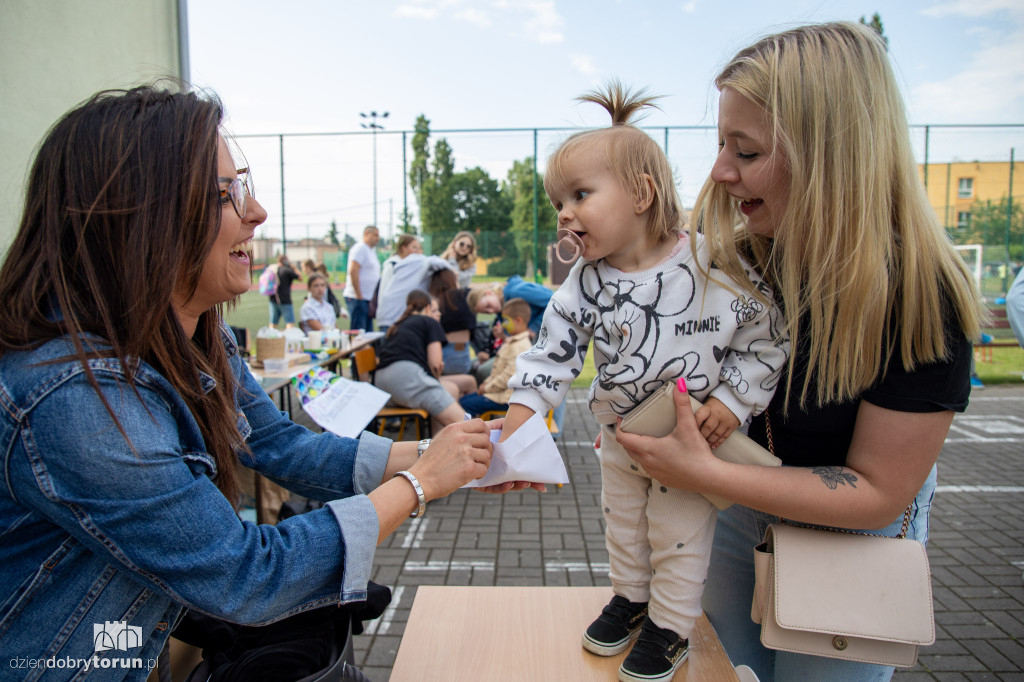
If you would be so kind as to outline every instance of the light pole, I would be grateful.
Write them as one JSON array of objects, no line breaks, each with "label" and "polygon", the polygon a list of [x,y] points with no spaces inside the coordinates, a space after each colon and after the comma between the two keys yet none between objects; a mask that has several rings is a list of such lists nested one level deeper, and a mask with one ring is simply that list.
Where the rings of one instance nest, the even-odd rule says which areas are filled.
[{"label": "light pole", "polygon": [[[378,112],[372,111],[368,114],[360,112],[360,116],[365,119],[370,119],[369,123],[361,123],[361,127],[372,130],[373,142],[373,217],[374,225],[378,226],[377,217],[377,156],[376,131],[384,129],[383,125],[377,124]],[[386,111],[379,115],[381,119],[386,119],[390,113]]]}]

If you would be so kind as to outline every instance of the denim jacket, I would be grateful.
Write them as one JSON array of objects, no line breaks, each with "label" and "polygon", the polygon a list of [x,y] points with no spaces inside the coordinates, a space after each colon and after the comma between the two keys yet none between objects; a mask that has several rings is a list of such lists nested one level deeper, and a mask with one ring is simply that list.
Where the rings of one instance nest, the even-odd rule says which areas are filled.
[{"label": "denim jacket", "polygon": [[[135,447],[128,445],[77,360],[41,364],[71,354],[70,339],[56,339],[31,352],[10,352],[0,357],[0,656],[0,679],[145,679],[183,606],[237,623],[262,624],[312,608],[364,599],[379,529],[376,513],[365,493],[379,485],[392,442],[365,432],[358,440],[311,432],[287,419],[245,367],[232,340],[225,333],[224,340],[239,387],[235,396],[240,430],[253,453],[242,456],[242,464],[307,497],[331,501],[322,509],[293,517],[273,526],[243,522],[213,482],[215,462],[206,451],[199,427],[178,393],[150,366],[140,362],[136,375],[137,392],[124,384],[122,367],[115,359],[92,359],[89,363],[103,393]],[[203,374],[207,391],[217,382]]]}]

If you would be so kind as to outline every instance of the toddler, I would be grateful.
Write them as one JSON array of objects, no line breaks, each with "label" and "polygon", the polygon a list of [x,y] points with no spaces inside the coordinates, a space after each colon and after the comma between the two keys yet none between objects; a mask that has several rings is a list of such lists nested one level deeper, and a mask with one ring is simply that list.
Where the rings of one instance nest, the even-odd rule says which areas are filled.
[{"label": "toddler", "polygon": [[655,98],[629,93],[615,82],[603,92],[591,92],[579,99],[602,104],[612,116],[612,127],[577,133],[566,140],[548,160],[544,188],[558,213],[559,228],[573,232],[583,253],[548,306],[535,346],[518,357],[502,441],[536,412],[544,412],[560,404],[581,368],[588,345],[593,340],[597,375],[589,391],[589,407],[602,428],[600,443],[602,499],[614,597],[583,635],[583,647],[597,656],[620,654],[636,636],[638,641],[619,669],[619,681],[669,680],[687,656],[689,635],[699,616],[717,509],[700,494],[662,486],[637,465],[615,439],[614,424],[665,383],[683,378],[689,391],[705,405],[695,414],[703,435],[714,448],[737,427],[768,405],[787,355],[777,308],[771,303],[769,287],[748,267],[750,281],[734,282],[710,264],[702,234],[685,231],[670,164],[656,142],[629,121],[636,113],[654,103]]}]

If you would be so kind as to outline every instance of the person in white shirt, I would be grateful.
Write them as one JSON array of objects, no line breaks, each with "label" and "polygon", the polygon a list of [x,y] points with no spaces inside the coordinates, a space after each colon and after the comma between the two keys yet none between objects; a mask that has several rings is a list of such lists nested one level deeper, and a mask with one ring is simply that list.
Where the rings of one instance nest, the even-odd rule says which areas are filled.
[{"label": "person in white shirt", "polygon": [[303,331],[324,331],[335,327],[336,319],[333,307],[326,299],[327,281],[323,275],[315,272],[307,278],[307,287],[310,294],[300,308],[300,323]]},{"label": "person in white shirt", "polygon": [[346,285],[343,293],[350,315],[350,329],[372,330],[372,320],[369,315],[369,302],[380,278],[380,265],[375,248],[380,239],[377,228],[371,225],[363,229],[363,241],[352,246],[349,251]]}]

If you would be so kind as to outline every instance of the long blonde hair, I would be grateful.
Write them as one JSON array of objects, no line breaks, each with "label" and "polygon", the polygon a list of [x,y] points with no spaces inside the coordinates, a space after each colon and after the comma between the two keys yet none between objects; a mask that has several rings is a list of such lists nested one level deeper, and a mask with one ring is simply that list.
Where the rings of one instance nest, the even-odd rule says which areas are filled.
[{"label": "long blonde hair", "polygon": [[[977,338],[985,314],[977,290],[927,200],[912,152],[905,110],[883,42],[869,27],[844,22],[805,26],[767,37],[736,55],[714,81],[719,90],[730,88],[763,108],[767,125],[790,170],[790,199],[772,239],[747,231],[727,188],[709,178],[697,198],[693,223],[705,234],[715,263],[736,280],[744,273],[737,252],[750,255],[781,298],[794,351],[803,345],[808,353],[807,379],[798,389],[801,407],[811,398],[818,404],[851,399],[873,384],[892,355],[898,353],[905,369],[948,356],[943,313],[948,304],[967,338]],[[791,356],[786,386],[788,406],[791,395],[795,351]]]},{"label": "long blonde hair", "polygon": [[[476,249],[476,241],[474,235],[468,231],[459,231],[449,244],[444,253],[445,258],[455,260],[460,270],[466,270],[475,266],[477,258]],[[471,245],[470,250],[465,254],[459,254],[454,245],[461,239],[468,239]]]},{"label": "long blonde hair", "polygon": [[[647,199],[647,193],[653,188],[647,224],[648,234],[657,243],[679,232],[682,227],[682,213],[671,166],[664,152],[650,136],[632,124],[637,114],[650,107],[656,108],[658,97],[648,95],[645,89],[630,93],[619,81],[610,81],[604,89],[591,91],[576,99],[599,104],[608,111],[612,120],[612,127],[584,131],[573,134],[560,145],[547,161],[544,180],[544,187],[549,196],[567,182],[566,165],[572,152],[584,144],[597,143],[603,145],[608,167],[626,191],[638,199]],[[652,183],[645,182],[644,177],[650,177]]]}]

